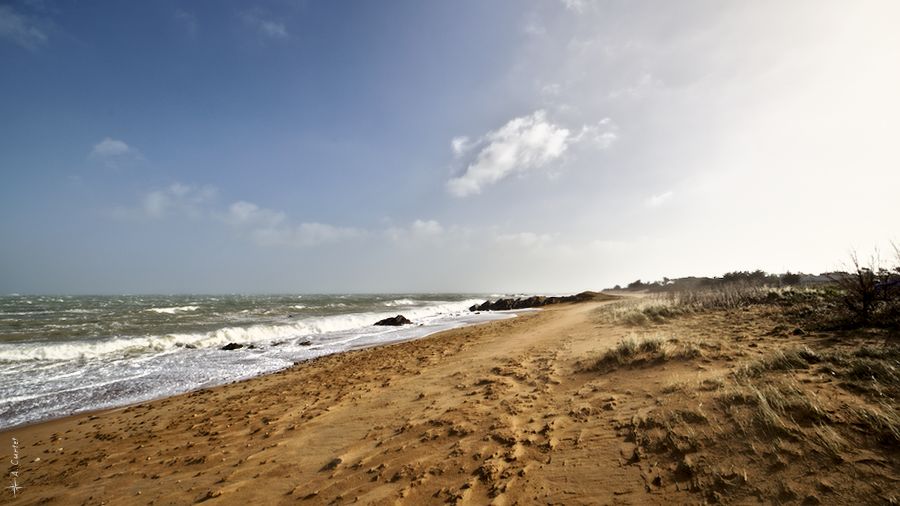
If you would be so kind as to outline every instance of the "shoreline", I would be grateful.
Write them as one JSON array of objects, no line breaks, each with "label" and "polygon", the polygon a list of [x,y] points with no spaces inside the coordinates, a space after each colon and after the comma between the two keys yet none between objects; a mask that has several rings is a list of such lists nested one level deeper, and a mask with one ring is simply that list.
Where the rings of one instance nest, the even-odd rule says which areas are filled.
[{"label": "shoreline", "polygon": [[[363,297],[349,300],[325,316],[291,316],[281,298],[238,302],[226,298],[196,302],[206,309],[189,315],[173,317],[160,328],[154,319],[148,323],[142,319],[118,335],[105,338],[55,337],[45,342],[40,340],[0,343],[5,372],[1,379],[0,429],[7,429],[81,413],[126,406],[245,379],[290,367],[299,361],[352,349],[420,338],[441,331],[509,316],[505,314],[469,314],[468,307],[472,301],[462,296],[449,296],[447,300],[434,301],[401,299],[403,312],[416,321],[411,325],[378,327],[371,324],[394,312],[380,306],[398,301],[383,297],[373,300]],[[42,312],[53,312],[48,321],[68,325],[67,311],[84,311],[81,305],[98,312],[107,302],[78,299],[69,308],[41,307]],[[135,310],[134,304],[156,306],[158,301],[128,301],[125,309],[110,310],[106,326],[119,328],[136,311],[142,316],[147,309]],[[263,309],[254,311],[269,314],[266,321],[243,316],[249,303],[259,303]],[[24,335],[58,324],[26,319]],[[221,316],[212,321],[206,313],[214,313]],[[80,319],[71,328],[84,327]],[[309,303],[323,304],[328,301],[315,300]]]},{"label": "shoreline", "polygon": [[6,433],[36,425],[55,422],[82,416],[91,416],[101,413],[120,410],[135,406],[189,394],[199,391],[237,384],[289,370],[334,355],[357,352],[363,350],[387,347],[429,338],[447,332],[451,332],[459,329],[487,324],[496,321],[517,319],[528,312],[539,310],[539,308],[510,311],[496,311],[495,313],[513,314],[512,316],[471,323],[463,323],[458,326],[447,329],[436,330],[419,336],[404,338],[393,341],[353,347],[327,354],[296,361],[292,364],[281,369],[263,372],[259,374],[222,383],[201,386],[180,392],[127,403],[120,405],[103,407],[70,413],[54,417],[24,423],[0,429],[0,436]]}]

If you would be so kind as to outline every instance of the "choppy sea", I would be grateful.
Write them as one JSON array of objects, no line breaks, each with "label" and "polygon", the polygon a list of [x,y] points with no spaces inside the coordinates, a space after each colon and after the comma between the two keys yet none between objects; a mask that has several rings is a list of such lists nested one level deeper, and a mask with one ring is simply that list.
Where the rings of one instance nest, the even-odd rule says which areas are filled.
[{"label": "choppy sea", "polygon": [[[510,317],[510,312],[472,314],[467,308],[488,298],[475,294],[377,294],[361,295],[75,296],[0,296],[0,429],[95,409],[124,405],[238,380],[286,368],[296,362],[352,349],[419,338],[435,332],[494,319]],[[414,323],[400,327],[375,327],[374,322],[401,313]],[[232,342],[244,347],[228,351],[220,348]]]}]

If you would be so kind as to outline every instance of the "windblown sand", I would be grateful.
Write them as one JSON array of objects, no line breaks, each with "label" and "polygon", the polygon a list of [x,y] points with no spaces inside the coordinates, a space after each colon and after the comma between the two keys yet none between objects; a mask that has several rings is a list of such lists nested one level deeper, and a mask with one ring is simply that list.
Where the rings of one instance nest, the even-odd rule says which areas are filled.
[{"label": "windblown sand", "polygon": [[[547,308],[515,318],[441,333],[421,340],[324,357],[272,375],[124,408],[3,431],[0,441],[19,440],[19,495],[2,495],[13,504],[305,504],[664,504],[700,503],[712,499],[742,502],[843,502],[841,498],[871,496],[876,503],[897,491],[897,459],[876,454],[867,466],[883,467],[881,493],[870,484],[858,483],[849,496],[827,495],[802,468],[772,487],[787,487],[792,495],[781,497],[764,486],[756,487],[757,497],[730,494],[727,486],[709,482],[719,495],[703,494],[704,481],[678,474],[684,466],[666,453],[654,458],[639,447],[643,434],[635,431],[661,406],[685,406],[685,412],[702,410],[703,398],[681,393],[671,386],[685,381],[697,386],[730,370],[736,357],[719,357],[602,373],[591,371],[589,365],[633,330],[597,318],[605,303],[595,302]],[[734,344],[747,358],[782,338],[763,337],[765,324],[724,329],[722,339],[733,341],[737,332],[747,337]],[[744,463],[736,450],[726,455],[733,474],[744,488],[775,479],[749,455]],[[676,328],[697,332],[698,320]],[[832,495],[841,493],[841,484],[829,483]],[[696,423],[709,425],[713,411]],[[873,481],[866,474],[852,479]]]}]

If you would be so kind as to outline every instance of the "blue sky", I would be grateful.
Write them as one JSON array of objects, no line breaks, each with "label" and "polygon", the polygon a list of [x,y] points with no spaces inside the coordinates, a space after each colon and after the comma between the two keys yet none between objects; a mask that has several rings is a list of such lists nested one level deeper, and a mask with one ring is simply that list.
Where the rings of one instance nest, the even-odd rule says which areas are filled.
[{"label": "blue sky", "polygon": [[839,267],[850,247],[865,252],[898,238],[900,156],[894,147],[900,127],[900,73],[894,61],[900,46],[900,10],[894,2],[757,2],[753,3],[552,1],[480,2],[59,2],[33,0],[0,4],[0,213],[0,292],[91,293],[429,291],[566,291],[601,287],[630,280],[747,269],[822,271]]}]

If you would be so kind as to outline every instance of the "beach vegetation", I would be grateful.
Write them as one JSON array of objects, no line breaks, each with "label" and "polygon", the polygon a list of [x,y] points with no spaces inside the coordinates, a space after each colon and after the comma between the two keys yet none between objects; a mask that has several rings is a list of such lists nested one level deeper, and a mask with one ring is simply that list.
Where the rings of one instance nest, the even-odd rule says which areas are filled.
[{"label": "beach vegetation", "polygon": [[602,354],[588,369],[597,372],[609,372],[623,366],[633,366],[646,365],[674,360],[685,360],[697,358],[702,356],[701,348],[697,343],[690,341],[682,342],[674,337],[648,336],[639,338],[630,335]]}]

